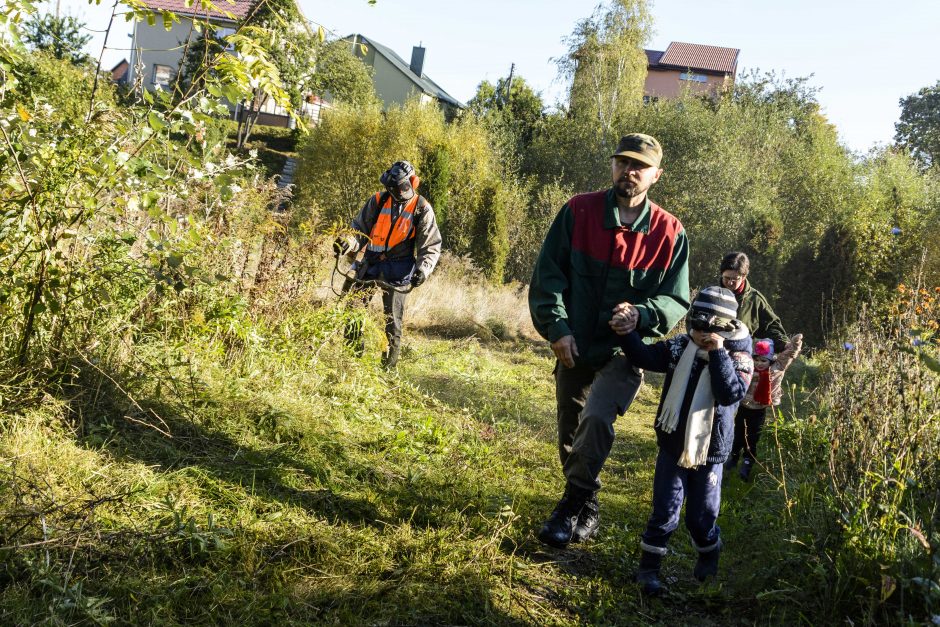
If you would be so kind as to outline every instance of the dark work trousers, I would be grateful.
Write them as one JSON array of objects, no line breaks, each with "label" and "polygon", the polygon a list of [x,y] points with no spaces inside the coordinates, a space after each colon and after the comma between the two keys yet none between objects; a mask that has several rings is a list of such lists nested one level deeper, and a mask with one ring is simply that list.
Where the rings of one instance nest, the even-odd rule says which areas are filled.
[{"label": "dark work trousers", "polygon": [[653,509],[641,540],[641,548],[646,551],[664,555],[669,538],[678,527],[681,508],[685,500],[685,522],[695,547],[701,553],[716,549],[720,534],[720,530],[716,523],[720,507],[721,478],[723,468],[721,463],[704,464],[693,469],[679,467],[677,458],[660,449],[657,457],[653,484]]},{"label": "dark work trousers", "polygon": [[766,407],[754,409],[740,405],[735,417],[735,424],[734,439],[729,460],[733,466],[737,462],[742,451],[746,460],[755,461],[758,441],[765,421]]},{"label": "dark work trousers", "polygon": [[568,368],[557,362],[555,370],[559,455],[567,482],[577,487],[593,491],[600,490],[599,474],[611,451],[615,435],[613,425],[618,416],[624,414],[633,401],[643,381],[643,372],[633,367],[625,355],[615,355],[600,370],[584,365]]},{"label": "dark work trousers", "polygon": [[[405,303],[408,294],[384,287],[380,288],[382,292],[383,309],[385,318],[385,332],[389,347],[389,354],[397,354],[400,349]],[[364,351],[362,320],[358,319],[348,323],[344,332],[344,336],[347,343],[357,355],[362,355]],[[352,292],[352,298],[359,301],[363,306],[367,305],[377,287],[369,284],[363,284],[347,279],[342,288],[342,293]]]}]

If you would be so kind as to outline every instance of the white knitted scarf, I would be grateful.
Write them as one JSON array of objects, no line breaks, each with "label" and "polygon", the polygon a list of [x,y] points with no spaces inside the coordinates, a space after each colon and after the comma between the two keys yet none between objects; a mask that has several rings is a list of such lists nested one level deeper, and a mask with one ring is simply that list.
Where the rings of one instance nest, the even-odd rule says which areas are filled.
[{"label": "white knitted scarf", "polygon": [[[714,407],[715,401],[711,386],[709,369],[705,367],[701,372],[693,395],[685,431],[683,452],[679,460],[679,466],[687,468],[693,468],[706,463],[714,415]],[[708,361],[708,352],[700,349],[691,340],[683,352],[673,374],[669,388],[656,421],[656,425],[667,434],[675,431],[679,421],[682,404],[696,356]]]}]

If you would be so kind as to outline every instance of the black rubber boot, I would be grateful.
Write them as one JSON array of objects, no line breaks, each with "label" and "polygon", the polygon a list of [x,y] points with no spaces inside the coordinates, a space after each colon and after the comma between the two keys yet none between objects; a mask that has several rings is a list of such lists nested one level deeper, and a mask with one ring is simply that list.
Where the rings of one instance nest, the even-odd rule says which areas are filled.
[{"label": "black rubber boot", "polygon": [[724,473],[730,473],[736,468],[738,464],[738,459],[734,456],[730,456],[723,466]]},{"label": "black rubber boot", "polygon": [[564,494],[549,517],[543,524],[538,534],[539,540],[545,544],[557,548],[565,548],[571,543],[579,515],[586,502],[592,495],[591,491],[578,488],[569,484],[566,488]]},{"label": "black rubber boot", "polygon": [[636,582],[640,584],[643,595],[650,597],[656,597],[665,593],[666,589],[659,578],[663,555],[643,550],[640,560],[637,572],[635,578]]},{"label": "black rubber boot", "polygon": [[743,482],[749,482],[753,466],[753,460],[749,458],[745,458],[740,467],[739,472],[739,476]]},{"label": "black rubber boot", "polygon": [[703,552],[700,551],[698,558],[693,570],[693,574],[696,579],[700,581],[704,581],[709,577],[715,577],[717,574],[720,555],[723,544],[719,538],[714,547],[707,551]]},{"label": "black rubber boot", "polygon": [[576,543],[584,542],[592,538],[598,532],[600,520],[597,493],[593,493],[586,501],[578,517],[576,526],[573,533],[571,542]]},{"label": "black rubber boot", "polygon": [[390,346],[387,352],[382,355],[382,366],[387,369],[392,369],[396,368],[400,356],[401,346]]}]

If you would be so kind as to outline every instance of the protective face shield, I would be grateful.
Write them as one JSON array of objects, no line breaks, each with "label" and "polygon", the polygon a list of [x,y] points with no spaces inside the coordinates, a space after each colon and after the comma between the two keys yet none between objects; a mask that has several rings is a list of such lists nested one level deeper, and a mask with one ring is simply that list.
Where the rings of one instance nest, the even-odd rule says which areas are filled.
[{"label": "protective face shield", "polygon": [[407,201],[413,198],[415,191],[410,181],[406,179],[396,185],[385,185],[388,191],[397,202]]},{"label": "protective face shield", "polygon": [[397,202],[407,201],[414,197],[419,180],[415,173],[414,167],[407,161],[397,161],[387,171],[382,174],[380,181]]}]

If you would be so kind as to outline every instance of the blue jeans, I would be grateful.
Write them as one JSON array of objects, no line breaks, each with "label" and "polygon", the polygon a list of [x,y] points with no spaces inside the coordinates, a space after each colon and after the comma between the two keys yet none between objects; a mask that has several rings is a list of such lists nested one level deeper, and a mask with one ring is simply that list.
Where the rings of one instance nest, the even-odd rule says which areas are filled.
[{"label": "blue jeans", "polygon": [[682,468],[677,464],[679,460],[660,448],[657,458],[653,490],[653,510],[641,539],[641,548],[646,551],[665,555],[669,538],[678,527],[681,508],[684,500],[686,508],[685,522],[696,548],[700,553],[715,549],[720,537],[720,530],[716,523],[720,507],[722,463],[705,464],[693,469]]}]

